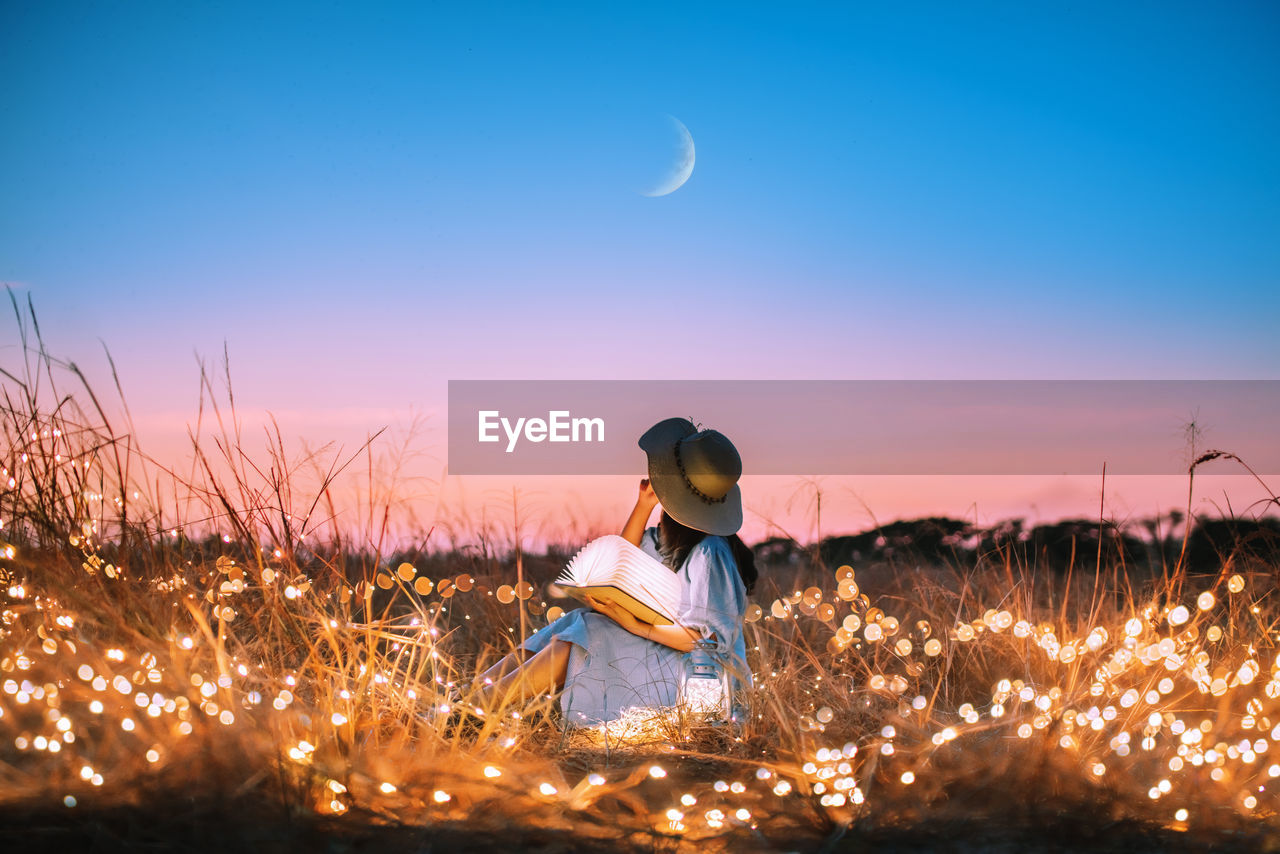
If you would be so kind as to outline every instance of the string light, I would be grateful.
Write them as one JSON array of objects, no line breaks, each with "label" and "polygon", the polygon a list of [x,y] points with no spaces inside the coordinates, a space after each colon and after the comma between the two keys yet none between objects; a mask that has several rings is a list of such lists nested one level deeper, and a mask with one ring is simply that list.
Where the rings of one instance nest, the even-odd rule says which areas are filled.
[{"label": "string light", "polygon": [[[327,587],[317,569],[300,572],[293,559],[298,542],[171,569],[159,583],[132,580],[140,568],[110,552],[111,527],[90,519],[65,540],[84,557],[72,566],[95,584],[133,584],[175,615],[160,639],[106,635],[92,614],[71,613],[37,576],[23,577],[5,564],[2,634],[13,637],[0,662],[0,735],[32,769],[65,768],[57,795],[69,809],[92,788],[122,786],[138,768],[178,762],[183,739],[228,740],[279,732],[278,754],[299,778],[315,780],[313,809],[344,816],[364,799],[394,796],[400,802],[467,805],[476,785],[520,787],[521,792],[588,809],[592,798],[642,783],[656,793],[651,820],[681,834],[693,827],[730,832],[809,792],[842,819],[870,810],[898,784],[931,789],[950,762],[998,743],[1007,751],[1058,751],[1083,780],[1153,802],[1164,822],[1204,821],[1198,803],[1229,803],[1240,812],[1270,815],[1277,805],[1270,788],[1280,773],[1271,751],[1280,739],[1280,666],[1267,598],[1241,571],[1211,590],[1188,591],[1183,601],[1135,603],[1124,613],[1076,624],[999,601],[925,619],[886,603],[876,607],[850,567],[840,567],[825,586],[809,585],[748,609],[749,648],[760,665],[755,696],[785,697],[785,721],[752,711],[773,738],[793,732],[797,764],[758,755],[721,781],[689,781],[677,761],[646,762],[630,777],[589,772],[575,787],[525,775],[552,767],[525,752],[523,714],[489,722],[502,729],[449,769],[460,781],[395,785],[352,773],[346,758],[377,739],[378,712],[441,737],[430,709],[449,706],[446,683],[461,678],[449,634],[468,620],[493,628],[519,609],[536,628],[560,614],[529,581],[498,585],[466,572],[431,580],[411,561],[397,561]],[[688,739],[678,713],[632,715],[576,734],[608,749],[643,744],[682,755]],[[245,642],[267,617],[285,622],[323,654],[277,662]],[[984,663],[990,682],[940,692],[938,678],[956,664]],[[777,645],[798,637],[818,639],[806,672]],[[198,544],[196,530],[167,523],[154,531],[182,541],[164,547],[183,550]],[[413,602],[411,615],[375,614],[374,595]],[[84,488],[74,500],[97,507],[104,492]],[[87,460],[53,452],[62,472]],[[17,550],[0,543],[0,558],[12,562]],[[235,539],[223,532],[212,541],[232,549]],[[36,442],[64,436],[40,430]],[[431,672],[418,677],[406,662]]]}]

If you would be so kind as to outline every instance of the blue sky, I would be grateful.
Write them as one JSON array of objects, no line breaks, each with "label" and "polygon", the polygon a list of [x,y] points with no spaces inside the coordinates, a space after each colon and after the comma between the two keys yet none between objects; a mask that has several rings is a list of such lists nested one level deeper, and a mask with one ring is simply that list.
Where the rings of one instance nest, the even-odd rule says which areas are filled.
[{"label": "blue sky", "polygon": [[[100,337],[112,347],[138,408],[183,408],[195,399],[195,353],[214,356],[228,343],[244,399],[265,407],[394,409],[437,405],[449,377],[822,378],[1268,378],[1280,375],[1275,329],[1280,312],[1280,14],[1272,4],[1078,3],[1062,9],[1019,3],[660,4],[80,3],[7,2],[0,10],[0,199],[0,279],[30,291],[60,352],[94,363]],[[638,195],[665,170],[665,113],[684,121],[697,144],[698,163],[687,185],[662,199]]]},{"label": "blue sky", "polygon": [[[877,340],[878,372],[930,373],[901,338],[918,332],[963,349],[956,320],[989,333],[1020,341],[1018,326],[1063,322],[1079,337],[1036,359],[1040,370],[1151,374],[1167,363],[1180,374],[1204,364],[1224,374],[1273,375],[1278,363],[1264,323],[1276,317],[1280,201],[1278,13],[1266,5],[1094,4],[1053,11],[1012,4],[761,4],[649,6],[484,4],[68,4],[6,4],[0,191],[9,201],[0,220],[0,276],[95,308],[175,323],[188,311],[229,327],[249,310],[377,320],[373,305],[436,316],[512,305],[527,319],[531,290],[549,310],[581,317],[653,296],[706,308],[727,303],[740,322],[787,318],[838,336],[837,316]],[[692,129],[700,157],[691,182],[668,199],[647,199],[632,192],[662,173],[661,113],[677,115]],[[843,373],[824,350],[814,370]],[[989,353],[973,366],[997,367]]]}]

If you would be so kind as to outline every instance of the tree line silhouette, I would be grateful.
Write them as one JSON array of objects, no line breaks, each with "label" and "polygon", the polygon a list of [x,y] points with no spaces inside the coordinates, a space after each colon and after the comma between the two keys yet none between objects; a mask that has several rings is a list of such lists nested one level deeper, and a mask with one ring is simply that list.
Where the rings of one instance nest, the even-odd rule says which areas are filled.
[{"label": "tree line silhouette", "polygon": [[788,538],[770,538],[753,546],[758,561],[769,567],[799,566],[807,562],[829,568],[874,563],[981,565],[985,562],[1004,562],[1009,558],[1058,572],[1091,570],[1097,565],[1120,565],[1131,571],[1158,573],[1177,564],[1181,555],[1186,571],[1195,574],[1217,573],[1229,558],[1238,566],[1262,564],[1274,571],[1280,564],[1280,519],[1270,515],[1255,519],[1195,515],[1188,523],[1181,511],[1173,511],[1166,515],[1122,522],[1074,518],[1028,526],[1023,518],[1011,518],[986,527],[950,517],[930,517],[895,521],[854,534],[828,536],[815,545],[805,547]]}]

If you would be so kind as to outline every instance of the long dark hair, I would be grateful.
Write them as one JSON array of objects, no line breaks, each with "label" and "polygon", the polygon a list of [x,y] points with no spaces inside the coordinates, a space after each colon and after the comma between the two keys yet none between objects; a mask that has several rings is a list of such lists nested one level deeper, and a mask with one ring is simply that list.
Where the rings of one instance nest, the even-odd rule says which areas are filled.
[{"label": "long dark hair", "polygon": [[[685,526],[677,521],[663,509],[659,522],[659,551],[665,563],[674,570],[678,570],[691,550],[707,536],[705,532]],[[748,594],[752,592],[758,576],[753,553],[736,533],[726,537],[741,579]]]}]

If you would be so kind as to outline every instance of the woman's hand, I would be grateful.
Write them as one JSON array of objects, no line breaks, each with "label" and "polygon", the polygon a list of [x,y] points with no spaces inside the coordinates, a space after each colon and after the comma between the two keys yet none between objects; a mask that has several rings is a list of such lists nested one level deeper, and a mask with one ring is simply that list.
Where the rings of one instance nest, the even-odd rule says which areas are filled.
[{"label": "woman's hand", "polygon": [[679,625],[652,625],[641,620],[619,606],[586,596],[586,601],[596,611],[612,619],[629,632],[646,640],[667,646],[679,652],[688,653],[694,646],[694,642],[699,636],[697,632]]},{"label": "woman's hand", "polygon": [[639,484],[639,490],[637,500],[637,505],[650,511],[658,505],[659,501],[648,478],[642,478]]},{"label": "woman's hand", "polygon": [[643,636],[646,625],[627,610],[613,603],[609,603],[587,596],[586,601],[596,611],[610,618],[631,633]]}]

